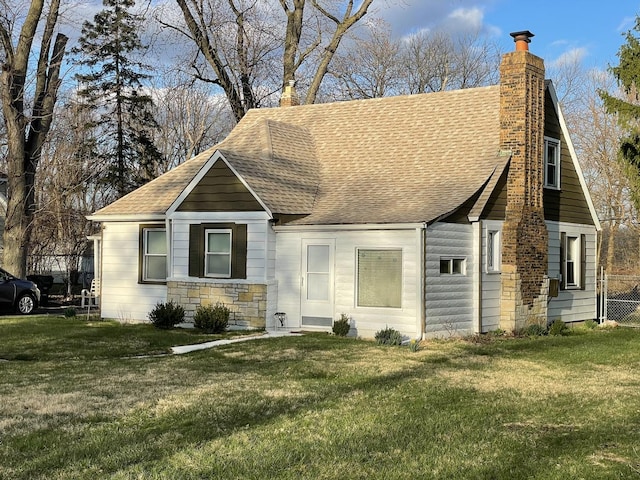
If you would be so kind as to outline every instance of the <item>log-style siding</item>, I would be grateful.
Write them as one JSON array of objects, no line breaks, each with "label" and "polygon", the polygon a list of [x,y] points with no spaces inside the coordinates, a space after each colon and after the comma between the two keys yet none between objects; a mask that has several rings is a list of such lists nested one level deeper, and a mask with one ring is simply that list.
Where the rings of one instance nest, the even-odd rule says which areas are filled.
[{"label": "log-style siding", "polygon": [[[426,235],[426,246],[425,265],[426,269],[425,302],[425,332],[428,337],[441,337],[458,336],[473,333],[473,273],[477,259],[473,258],[473,232],[470,225],[439,222],[428,227]],[[466,263],[465,274],[440,274],[440,258],[455,258],[464,259]]]}]

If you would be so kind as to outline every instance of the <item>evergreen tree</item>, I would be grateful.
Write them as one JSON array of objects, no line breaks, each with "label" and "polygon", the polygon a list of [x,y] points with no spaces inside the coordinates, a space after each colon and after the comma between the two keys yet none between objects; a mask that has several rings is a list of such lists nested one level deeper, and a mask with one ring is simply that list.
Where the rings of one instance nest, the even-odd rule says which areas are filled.
[{"label": "evergreen tree", "polygon": [[94,137],[100,138],[94,154],[107,166],[104,179],[114,188],[118,197],[123,195],[152,179],[156,164],[161,160],[161,155],[152,140],[152,131],[158,127],[152,115],[153,102],[151,97],[144,93],[142,82],[150,76],[145,73],[150,68],[134,57],[144,50],[138,33],[142,27],[143,18],[128,11],[134,6],[134,0],[103,0],[104,9],[95,15],[93,21],[84,23],[78,49],[74,49],[74,53],[79,54],[79,63],[83,71],[75,77],[81,83],[78,93],[81,106],[93,112],[92,121],[86,126],[94,131]]},{"label": "evergreen tree", "polygon": [[613,95],[603,90],[599,92],[608,113],[617,115],[618,122],[625,134],[620,141],[619,155],[625,172],[629,178],[632,188],[632,199],[636,208],[640,208],[640,60],[640,38],[636,35],[640,34],[640,17],[637,17],[634,28],[625,34],[626,43],[621,46],[618,52],[619,65],[608,68],[621,90],[622,97]]}]

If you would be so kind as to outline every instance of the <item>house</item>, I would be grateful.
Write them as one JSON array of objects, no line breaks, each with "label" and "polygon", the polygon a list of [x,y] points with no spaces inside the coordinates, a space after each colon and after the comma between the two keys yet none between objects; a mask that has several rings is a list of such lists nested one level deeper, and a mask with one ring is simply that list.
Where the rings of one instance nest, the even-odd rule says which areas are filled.
[{"label": "house", "polygon": [[327,331],[342,312],[352,318],[352,333],[368,338],[389,325],[411,338],[471,334],[499,329],[512,331],[533,323],[544,324],[558,318],[571,323],[596,317],[596,235],[600,227],[551,82],[545,81],[543,60],[529,52],[530,32],[512,33],[517,47],[502,58],[500,85],[418,95],[300,106],[293,85],[286,86],[280,108],[250,110],[224,141],[90,216],[103,226],[95,251],[101,251],[101,316],[142,322],[157,302],[174,301],[184,306],[189,318],[199,304],[223,302],[233,310],[232,322],[245,327],[274,328],[278,312],[288,328]]}]

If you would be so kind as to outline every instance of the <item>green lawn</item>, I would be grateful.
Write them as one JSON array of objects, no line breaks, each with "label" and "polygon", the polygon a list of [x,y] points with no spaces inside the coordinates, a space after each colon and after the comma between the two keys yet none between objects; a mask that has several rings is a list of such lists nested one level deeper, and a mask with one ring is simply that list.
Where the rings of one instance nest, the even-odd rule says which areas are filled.
[{"label": "green lawn", "polygon": [[522,479],[612,479],[640,477],[640,329],[582,330],[565,337],[553,337],[427,342],[418,353],[405,348],[378,346],[371,342],[320,335],[248,341],[179,356],[163,355],[169,346],[212,339],[192,331],[159,331],[150,326],[122,326],[116,323],[50,317],[0,317],[0,422],[0,479]]}]

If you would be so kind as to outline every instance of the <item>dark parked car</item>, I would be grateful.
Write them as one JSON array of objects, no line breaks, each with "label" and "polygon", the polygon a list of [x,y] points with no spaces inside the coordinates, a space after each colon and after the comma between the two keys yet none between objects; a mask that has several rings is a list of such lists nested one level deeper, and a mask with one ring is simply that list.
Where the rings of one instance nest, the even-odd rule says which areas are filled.
[{"label": "dark parked car", "polygon": [[21,314],[30,314],[37,308],[40,301],[40,291],[34,282],[17,278],[4,270],[0,268],[0,308],[13,310]]}]

